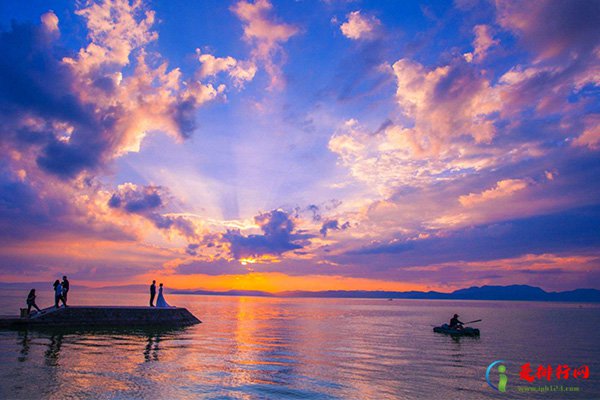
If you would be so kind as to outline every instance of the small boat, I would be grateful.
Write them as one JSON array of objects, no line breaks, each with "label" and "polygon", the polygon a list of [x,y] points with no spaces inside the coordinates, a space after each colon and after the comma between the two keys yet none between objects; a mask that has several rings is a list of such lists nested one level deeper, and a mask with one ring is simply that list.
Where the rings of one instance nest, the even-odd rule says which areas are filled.
[{"label": "small boat", "polygon": [[452,328],[447,324],[440,325],[442,326],[432,328],[434,332],[439,333],[448,334],[454,336],[472,336],[472,337],[481,335],[479,329],[474,328],[466,327],[462,329],[456,329]]}]

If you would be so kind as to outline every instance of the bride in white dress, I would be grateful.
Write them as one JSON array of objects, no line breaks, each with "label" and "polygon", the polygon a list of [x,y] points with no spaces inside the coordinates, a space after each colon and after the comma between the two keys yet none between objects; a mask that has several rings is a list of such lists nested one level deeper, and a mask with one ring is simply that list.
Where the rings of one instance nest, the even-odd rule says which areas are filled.
[{"label": "bride in white dress", "polygon": [[159,307],[170,307],[170,306],[165,300],[163,293],[163,285],[164,284],[160,283],[159,288],[156,306]]}]

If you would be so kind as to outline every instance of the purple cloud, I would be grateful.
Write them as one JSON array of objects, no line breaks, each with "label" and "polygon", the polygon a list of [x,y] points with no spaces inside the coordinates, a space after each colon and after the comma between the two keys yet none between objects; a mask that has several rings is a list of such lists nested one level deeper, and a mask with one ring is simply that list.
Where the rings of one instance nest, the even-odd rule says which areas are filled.
[{"label": "purple cloud", "polygon": [[326,237],[329,230],[344,230],[349,228],[350,226],[350,222],[345,222],[344,224],[340,225],[338,221],[339,220],[328,220],[323,223],[319,232],[320,232],[323,237]]},{"label": "purple cloud", "polygon": [[295,232],[295,225],[289,214],[281,210],[272,210],[272,211],[260,214],[254,218],[255,222],[263,232],[263,235],[252,234],[245,236],[238,230],[229,230],[223,235],[223,239],[230,243],[231,254],[234,258],[238,259],[246,257],[254,257],[267,254],[274,255],[279,255],[288,251],[300,249],[306,245],[308,239],[315,236],[308,234]]}]

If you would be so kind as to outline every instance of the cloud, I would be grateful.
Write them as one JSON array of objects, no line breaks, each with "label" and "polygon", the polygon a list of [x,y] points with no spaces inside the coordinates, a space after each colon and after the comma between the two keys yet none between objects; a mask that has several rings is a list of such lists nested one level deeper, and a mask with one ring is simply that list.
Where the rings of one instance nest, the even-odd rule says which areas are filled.
[{"label": "cloud", "polygon": [[570,58],[569,55],[577,54],[581,56],[593,53],[598,44],[589,38],[597,38],[600,34],[600,27],[596,18],[600,13],[600,3],[592,1],[584,2],[542,0],[533,2],[524,0],[517,1],[507,0],[497,0],[496,3],[498,23],[504,28],[514,32],[525,47],[535,55],[536,61],[552,60],[560,62]]},{"label": "cloud", "polygon": [[218,96],[219,90],[195,81],[183,81],[179,69],[168,70],[166,62],[162,62],[159,55],[154,57],[161,62],[155,67],[150,66],[144,46],[158,37],[151,29],[154,19],[153,11],[145,10],[141,2],[130,3],[123,0],[93,3],[75,12],[85,18],[88,29],[89,44],[72,57],[62,57],[58,42],[58,18],[51,12],[43,14],[41,26],[13,24],[11,31],[1,33],[0,49],[4,54],[0,79],[3,93],[0,97],[0,103],[7,112],[0,118],[7,131],[4,141],[10,140],[30,157],[37,160],[37,166],[48,173],[67,179],[72,179],[84,172],[93,174],[113,159],[131,151],[139,151],[141,142],[149,131],[162,131],[180,140],[187,137],[194,131],[195,109]]},{"label": "cloud", "polygon": [[469,136],[479,143],[489,143],[497,132],[492,119],[494,113],[500,110],[500,103],[488,80],[467,64],[457,60],[452,64],[430,70],[415,62],[407,59],[402,59],[393,64],[393,70],[397,80],[396,99],[404,114],[414,120],[415,128],[413,138],[418,151],[439,153],[444,142],[451,137]]},{"label": "cloud", "polygon": [[476,25],[473,29],[475,36],[473,43],[474,53],[467,53],[464,55],[466,60],[469,62],[473,61],[477,62],[481,62],[485,58],[490,47],[499,44],[498,40],[493,39],[490,26],[486,25]]},{"label": "cloud", "polygon": [[[405,123],[388,123],[373,133],[353,119],[347,120],[329,140],[329,149],[338,154],[343,164],[349,167],[353,176],[375,188],[382,195],[388,194],[400,185],[424,185],[437,180],[458,178],[463,174],[482,169],[499,163],[503,152],[496,153],[490,145],[495,138],[497,130],[495,123],[502,106],[500,97],[487,78],[479,72],[477,66],[467,63],[463,58],[456,58],[451,64],[430,69],[410,59],[401,59],[393,64],[392,70],[396,80],[396,99],[399,109],[397,118]],[[513,155],[522,151],[517,149]]]},{"label": "cloud", "polygon": [[[600,29],[594,16],[600,14],[600,4],[594,2],[546,1],[531,2],[521,1],[516,2],[498,1],[496,5],[498,24],[515,35],[523,46],[531,55],[533,59],[529,65],[516,65],[499,79],[505,86],[502,96],[509,109],[515,107],[534,107],[539,114],[563,113],[567,119],[585,106],[583,90],[587,85],[596,86],[600,85],[600,73],[598,67],[600,59],[600,49],[596,41],[589,39],[600,35]],[[575,96],[579,101],[567,100]]]},{"label": "cloud", "polygon": [[92,239],[100,241],[130,242],[136,238],[133,231],[122,225],[122,221],[113,221],[101,207],[95,207],[96,194],[100,192],[97,184],[92,181],[80,181],[74,186],[61,180],[48,182],[48,178],[42,174],[28,173],[21,169],[16,169],[4,161],[0,161],[0,235],[3,245],[0,250],[4,247],[14,247],[16,242],[23,244],[39,241],[58,240],[68,241],[75,237],[82,240]]},{"label": "cloud", "polygon": [[251,258],[258,258],[265,255],[273,255],[277,256],[289,251],[300,249],[308,244],[307,241],[312,235],[296,232],[294,221],[289,214],[282,210],[273,210],[271,211],[257,215],[254,219],[257,226],[262,230],[263,234],[257,234],[243,235],[238,229],[231,229],[222,235],[223,240],[228,243],[232,257],[236,259]]},{"label": "cloud", "polygon": [[53,11],[49,11],[49,12],[43,14],[41,17],[42,26],[48,31],[51,32],[57,32],[59,31],[58,24],[59,20],[55,13]]},{"label": "cloud", "polygon": [[186,253],[192,256],[196,256],[197,255],[197,251],[196,251],[200,246],[200,244],[198,243],[189,243],[186,249]]},{"label": "cloud", "polygon": [[[507,219],[500,223],[489,223],[466,227],[439,235],[433,235],[417,240],[393,239],[385,243],[370,245],[358,250],[351,250],[348,257],[356,257],[362,254],[372,256],[376,254],[403,254],[402,258],[396,259],[395,266],[412,266],[461,261],[485,261],[522,256],[526,254],[563,253],[575,253],[583,249],[593,251],[600,241],[600,236],[594,226],[600,218],[600,208],[596,205],[583,208],[517,219]],[[334,257],[334,261],[342,262],[339,258]]]},{"label": "cloud", "polygon": [[269,15],[273,7],[271,3],[267,0],[257,0],[253,3],[243,0],[236,3],[231,9],[234,13],[243,23],[244,35],[244,39],[253,45],[252,56],[252,61],[261,63],[270,77],[270,88],[275,89],[283,87],[284,81],[282,74],[281,66],[285,61],[286,55],[281,44],[287,42],[290,38],[298,33],[298,29],[291,25],[275,22]]},{"label": "cloud", "polygon": [[111,69],[128,65],[130,61],[130,55],[134,50],[142,47],[158,38],[158,34],[151,29],[155,21],[155,15],[154,11],[144,9],[142,1],[130,2],[126,0],[115,0],[103,2],[91,2],[74,13],[86,19],[89,41],[88,47],[80,49],[77,59],[66,58],[66,62],[76,64],[78,73],[85,75],[96,73],[103,68]]},{"label": "cloud", "polygon": [[328,220],[323,223],[319,232],[320,232],[323,237],[327,236],[328,231],[333,230],[344,230],[349,228],[351,223],[347,222],[343,223],[345,224],[340,225],[340,223],[336,220]]},{"label": "cloud", "polygon": [[[120,242],[130,243],[149,233],[144,220],[150,221],[153,227],[169,235],[174,234],[191,240],[196,238],[195,227],[188,219],[164,214],[164,191],[144,188],[125,193],[118,190],[114,198],[96,178],[112,160],[130,151],[139,151],[141,142],[149,131],[162,131],[179,140],[189,137],[195,128],[195,112],[199,106],[217,97],[220,90],[193,80],[184,80],[178,68],[170,70],[157,52],[148,56],[144,47],[158,37],[151,29],[155,16],[139,2],[112,1],[89,4],[76,12],[86,20],[89,43],[73,55],[61,47],[58,17],[51,11],[42,15],[40,25],[13,23],[9,31],[0,32],[0,50],[5,54],[0,61],[0,122],[4,128],[0,140],[0,161],[4,175],[0,181],[0,215],[2,232],[6,232],[5,244],[16,239],[26,248],[27,243],[37,249],[35,260],[54,257],[53,248],[45,245],[50,241],[79,260],[86,257],[73,243],[96,240],[114,244],[108,247],[118,247]],[[144,254],[148,261],[161,252],[154,247],[155,255]],[[106,256],[96,256],[99,263],[105,262]],[[55,263],[65,262],[66,257],[57,257]],[[4,246],[0,251],[5,254],[11,250]],[[122,257],[126,257],[126,251],[118,250]]]},{"label": "cloud", "polygon": [[[475,61],[482,61],[490,47],[499,44],[499,40],[493,38],[489,25],[475,25],[475,55],[466,58],[454,57],[445,65],[429,67],[405,57],[393,63],[392,69],[396,82],[396,97],[398,112],[391,122],[373,132],[354,119],[349,119],[338,128],[329,141],[329,149],[338,155],[341,164],[347,167],[355,178],[371,187],[381,196],[388,196],[403,185],[420,186],[442,181],[460,179],[467,175],[504,165],[513,165],[527,159],[538,159],[550,151],[554,143],[567,139],[575,146],[596,149],[596,120],[586,115],[594,112],[586,87],[598,86],[598,65],[600,50],[596,50],[577,33],[568,31],[566,21],[563,27],[570,43],[569,54],[561,53],[562,57],[549,58],[535,53],[535,46],[529,47],[535,57],[530,64],[518,64],[495,77]],[[554,35],[546,31],[549,24],[541,18],[557,12],[554,2],[540,2],[529,20],[524,11],[499,3],[499,20],[502,26],[522,36],[526,32],[537,32],[541,44],[557,40]],[[581,15],[572,2],[562,2],[559,8],[567,15]],[[544,135],[533,135],[539,128],[546,131]],[[585,30],[596,29],[585,20]],[[549,122],[558,116],[560,124]]]},{"label": "cloud", "polygon": [[600,115],[596,114],[595,115],[591,115],[585,119],[584,130],[581,135],[576,138],[573,142],[573,146],[580,146],[587,147],[592,150],[596,150],[600,149]]},{"label": "cloud", "polygon": [[198,59],[202,65],[199,71],[199,77],[204,78],[214,76],[222,72],[226,72],[232,79],[235,87],[242,88],[246,82],[252,81],[258,69],[253,61],[240,61],[230,56],[219,58],[207,53],[201,54],[199,49],[197,49]]},{"label": "cloud", "polygon": [[[126,183],[118,186],[117,190],[110,198],[107,203],[110,208],[121,210],[127,213],[141,215],[153,223],[156,228],[168,231],[172,230],[187,238],[192,239],[197,238],[194,224],[189,220],[181,216],[170,216],[159,213],[165,206],[165,197],[167,197],[164,188],[157,186],[145,186],[141,187],[131,183]],[[193,247],[187,249],[196,250]]]},{"label": "cloud", "polygon": [[[210,54],[199,54],[198,58],[202,66],[199,72],[201,78],[215,75],[223,71],[228,71],[236,66],[237,62],[234,58],[229,56],[224,58],[219,58],[214,56]],[[197,48],[197,54],[199,51]]]},{"label": "cloud", "polygon": [[512,195],[516,192],[523,190],[529,186],[529,182],[522,179],[507,179],[497,182],[495,187],[484,191],[480,193],[471,193],[467,195],[463,195],[459,197],[460,204],[465,207],[472,207],[482,203],[494,200],[502,199]]},{"label": "cloud", "polygon": [[348,20],[340,25],[340,29],[345,36],[350,39],[357,40],[371,39],[375,36],[377,28],[382,24],[375,16],[370,16],[362,15],[360,11],[353,11],[347,15]]},{"label": "cloud", "polygon": [[139,214],[159,208],[163,206],[161,195],[162,188],[157,186],[147,186],[139,188],[139,187],[131,183],[127,183],[125,184],[119,185],[117,192],[112,195],[108,203],[109,207],[114,208],[122,208],[126,211],[132,213],[139,213]]}]

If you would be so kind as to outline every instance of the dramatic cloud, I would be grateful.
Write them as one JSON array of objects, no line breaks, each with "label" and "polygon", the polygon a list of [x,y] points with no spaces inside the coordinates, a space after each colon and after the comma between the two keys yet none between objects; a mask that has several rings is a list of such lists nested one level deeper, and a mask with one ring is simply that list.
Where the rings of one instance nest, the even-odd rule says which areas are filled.
[{"label": "dramatic cloud", "polygon": [[[598,44],[589,45],[592,26],[584,22],[587,39],[566,29],[580,14],[573,3],[564,2],[558,7],[553,2],[523,8],[536,8],[532,15],[499,5],[500,26],[510,29],[531,51],[531,61],[498,69],[495,76],[478,64],[493,56],[489,49],[502,45],[489,24],[474,26],[474,51],[462,57],[453,56],[441,66],[428,66],[404,57],[391,65],[396,81],[397,114],[373,130],[352,118],[341,124],[329,142],[329,148],[355,179],[368,187],[361,195],[375,200],[364,212],[353,215],[359,222],[353,232],[356,240],[330,249],[331,261],[342,264],[351,263],[359,254],[350,249],[347,257],[338,257],[344,245],[351,249],[361,243],[380,240],[388,244],[365,246],[371,260],[376,253],[382,266],[397,265],[383,250],[392,249],[408,260],[411,254],[424,256],[422,261],[406,261],[426,265],[437,261],[430,254],[450,254],[450,249],[434,248],[454,236],[471,227],[519,218],[530,218],[596,202],[594,194],[587,195],[575,188],[589,176],[569,166],[567,159],[587,159],[567,144],[594,151],[597,147],[597,121],[589,94],[598,83]],[[556,12],[545,8],[560,8],[570,22],[561,27],[572,46],[560,50],[562,57],[551,56],[551,45],[545,50],[544,38],[555,43],[554,33],[544,32],[553,28],[541,16]],[[524,36],[526,31],[539,36],[540,52]],[[522,256],[525,251],[512,242],[500,252],[506,252],[511,245],[515,255]],[[540,252],[550,248],[532,246],[527,251]],[[426,243],[436,243],[428,250],[422,246]],[[407,279],[409,275],[394,271],[395,276],[401,275]],[[436,270],[440,277],[444,274],[441,268]],[[449,263],[456,255],[443,260]],[[521,18],[510,13],[523,14]]]},{"label": "dramatic cloud", "polygon": [[281,45],[298,33],[298,29],[291,25],[276,22],[271,19],[269,15],[273,7],[271,3],[267,0],[257,0],[253,3],[242,0],[235,4],[231,9],[244,24],[244,38],[254,46],[252,53],[253,61],[261,63],[270,77],[270,88],[281,88],[284,84],[284,80],[282,75],[281,66],[285,61],[286,55]]},{"label": "dramatic cloud", "polygon": [[347,38],[355,40],[366,39],[370,39],[374,37],[377,30],[381,23],[376,17],[370,16],[362,15],[360,11],[354,11],[347,15],[348,20],[340,25],[340,29]]},{"label": "dramatic cloud", "polygon": [[288,213],[281,210],[274,210],[269,212],[260,214],[254,218],[255,223],[262,231],[263,235],[253,234],[245,236],[238,230],[229,230],[223,235],[223,239],[229,243],[231,255],[236,259],[259,258],[265,255],[272,255],[277,256],[283,253],[293,250],[300,249],[307,244],[307,240],[313,236],[307,234],[296,232],[294,222]]},{"label": "dramatic cloud", "polygon": [[[131,3],[120,0],[112,2],[94,3],[76,12],[86,19],[90,43],[74,57],[60,57],[57,48],[58,17],[51,12],[42,15],[42,26],[14,25],[11,31],[2,33],[0,48],[5,55],[2,62],[1,82],[3,95],[0,101],[4,110],[2,122],[8,132],[3,141],[12,140],[22,153],[37,160],[38,166],[47,172],[69,180],[84,171],[93,172],[114,158],[131,151],[139,151],[141,141],[149,131],[163,131],[177,138],[186,138],[194,129],[194,109],[218,96],[218,91],[211,86],[192,81],[183,84],[179,69],[167,71],[167,64],[163,63],[154,68],[149,65],[143,46],[156,39],[158,35],[150,30],[154,20],[153,12],[144,10],[140,2]],[[130,74],[124,72],[131,64],[135,66]]]},{"label": "dramatic cloud", "polygon": [[[461,59],[454,60],[452,64],[431,69],[408,59],[402,59],[393,64],[393,71],[397,82],[396,99],[403,119],[410,120],[405,124],[387,124],[374,133],[370,133],[355,120],[348,120],[329,141],[329,148],[340,156],[343,164],[348,166],[355,177],[375,187],[380,194],[388,193],[400,185],[423,185],[439,179],[445,180],[459,177],[463,174],[494,165],[508,155],[489,147],[496,134],[495,120],[502,104],[500,98],[488,79],[478,71],[476,67]],[[515,149],[510,156],[530,155],[532,146]]]},{"label": "dramatic cloud", "polygon": [[144,48],[159,37],[151,28],[154,22],[154,13],[146,9],[143,2],[117,1],[91,2],[74,12],[84,18],[88,31],[88,43],[77,52],[68,52],[62,47],[58,16],[51,11],[41,14],[41,25],[13,23],[10,30],[0,33],[0,49],[5,55],[0,62],[0,120],[3,130],[0,140],[2,175],[0,193],[3,231],[22,241],[46,249],[39,241],[57,240],[66,251],[73,249],[70,238],[77,237],[83,242],[95,239],[111,243],[128,242],[142,238],[138,216],[151,222],[154,227],[166,233],[191,239],[195,238],[194,224],[182,217],[163,215],[164,191],[160,188],[131,186],[127,188],[121,187],[113,196],[97,177],[103,173],[112,160],[129,152],[137,152],[146,134],[152,131],[162,131],[179,140],[188,137],[194,129],[195,112],[199,106],[215,98],[220,90],[193,80],[184,81],[178,69],[169,70],[159,54]]},{"label": "dramatic cloud", "polygon": [[[400,59],[391,66],[397,83],[396,98],[399,108],[398,123],[387,123],[373,134],[354,119],[346,121],[331,138],[329,147],[350,170],[353,176],[375,188],[381,195],[389,194],[402,185],[422,185],[441,180],[458,179],[468,174],[506,164],[514,164],[526,159],[541,157],[549,151],[551,143],[571,137],[573,145],[595,148],[597,119],[590,115],[580,119],[590,108],[586,87],[598,84],[598,58],[600,51],[590,52],[592,48],[586,43],[576,43],[584,37],[566,32],[572,45],[569,51],[578,56],[552,59],[536,57],[530,65],[516,65],[504,72],[496,79],[486,70],[468,60],[481,61],[490,47],[499,43],[492,37],[489,25],[477,25],[474,29],[476,37],[474,43],[475,53],[466,59],[457,57],[444,66],[428,67],[407,58]],[[551,11],[537,10],[524,27],[513,21],[520,20],[508,11],[513,8],[500,6],[499,21],[520,35],[524,32],[539,32],[528,25],[549,25],[539,16]],[[545,134],[534,138],[522,133],[530,125],[538,125],[545,119],[555,118],[562,111],[561,124],[549,124]],[[562,13],[574,16],[581,12],[567,9],[576,6],[569,2],[562,2]],[[554,3],[550,2],[544,7],[555,8]],[[586,31],[595,29],[586,25]],[[542,38],[547,36],[537,33]]]}]

